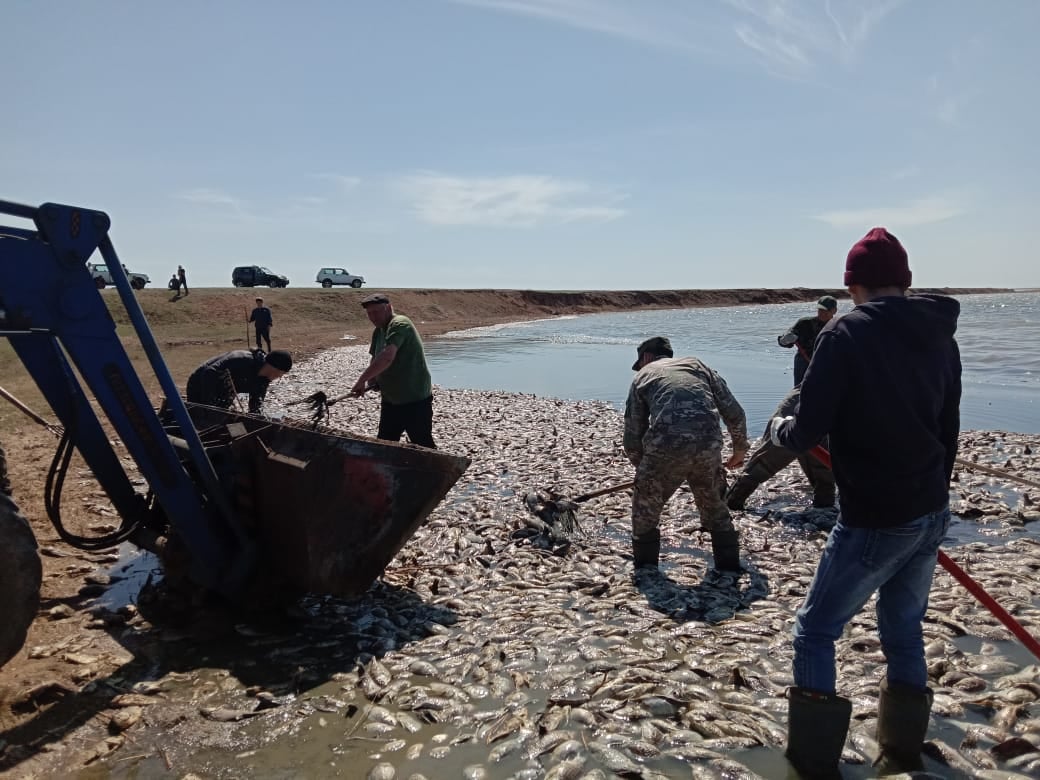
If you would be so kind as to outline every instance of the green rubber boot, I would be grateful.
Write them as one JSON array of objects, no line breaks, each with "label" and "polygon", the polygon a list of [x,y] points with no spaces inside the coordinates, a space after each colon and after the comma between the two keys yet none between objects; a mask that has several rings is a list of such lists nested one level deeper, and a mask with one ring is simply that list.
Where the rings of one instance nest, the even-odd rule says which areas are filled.
[{"label": "green rubber boot", "polygon": [[851,701],[838,696],[805,689],[792,687],[788,692],[788,743],[785,755],[801,777],[807,780],[841,780],[840,763],[851,717]]},{"label": "green rubber boot", "polygon": [[879,776],[924,770],[921,754],[928,725],[934,693],[929,688],[923,691],[897,683],[893,684],[885,680],[880,686],[877,738],[881,751],[875,765]]}]

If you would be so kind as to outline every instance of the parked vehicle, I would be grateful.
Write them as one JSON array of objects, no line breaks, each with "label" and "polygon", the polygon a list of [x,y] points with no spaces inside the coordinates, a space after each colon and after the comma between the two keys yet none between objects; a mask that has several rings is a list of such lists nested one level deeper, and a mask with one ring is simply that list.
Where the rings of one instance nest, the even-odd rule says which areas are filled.
[{"label": "parked vehicle", "polygon": [[346,269],[327,267],[319,270],[315,280],[327,289],[335,285],[348,285],[354,288],[360,288],[365,282],[363,277],[350,274]]},{"label": "parked vehicle", "polygon": [[266,267],[258,266],[243,266],[234,268],[232,275],[232,282],[235,287],[269,286],[270,288],[287,287],[289,283],[288,277],[275,273]]},{"label": "parked vehicle", "polygon": [[[107,266],[103,263],[92,263],[87,266],[98,289],[103,289],[108,285],[114,284],[111,274]],[[123,269],[127,276],[132,288],[138,290],[143,289],[150,282],[150,278],[146,274],[130,271],[123,265]]]}]

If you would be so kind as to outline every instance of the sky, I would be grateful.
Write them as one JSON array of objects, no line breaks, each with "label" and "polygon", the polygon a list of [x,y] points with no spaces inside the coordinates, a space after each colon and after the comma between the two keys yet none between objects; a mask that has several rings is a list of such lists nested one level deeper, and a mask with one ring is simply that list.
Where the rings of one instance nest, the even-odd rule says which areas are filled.
[{"label": "sky", "polygon": [[0,198],[22,203],[62,202],[108,212],[121,261],[161,285],[181,263],[194,287],[230,286],[233,266],[258,263],[290,277],[292,287],[314,287],[319,267],[344,267],[376,288],[670,289],[746,287],[840,287],[847,249],[872,226],[885,225],[905,243],[917,286],[1038,287],[1040,101],[1038,97],[1040,4],[1035,0],[306,0],[294,3],[247,0],[152,2],[6,0],[0,28]]}]

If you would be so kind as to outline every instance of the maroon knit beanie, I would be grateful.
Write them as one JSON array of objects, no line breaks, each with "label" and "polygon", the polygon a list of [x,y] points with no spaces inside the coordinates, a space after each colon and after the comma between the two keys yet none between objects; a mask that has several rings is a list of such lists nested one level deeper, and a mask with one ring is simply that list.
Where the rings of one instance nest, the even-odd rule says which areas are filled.
[{"label": "maroon knit beanie", "polygon": [[882,227],[875,227],[854,245],[848,253],[844,278],[844,286],[859,285],[872,289],[891,286],[896,286],[906,289],[910,287],[912,278],[906,251],[897,238]]}]

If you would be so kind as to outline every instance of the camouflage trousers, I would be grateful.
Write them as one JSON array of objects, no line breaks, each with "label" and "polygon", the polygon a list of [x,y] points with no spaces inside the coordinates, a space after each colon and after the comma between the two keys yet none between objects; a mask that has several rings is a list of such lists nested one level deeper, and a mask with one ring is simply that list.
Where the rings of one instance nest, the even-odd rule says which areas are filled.
[{"label": "camouflage trousers", "polygon": [[0,446],[0,493],[8,495],[12,495],[12,490],[8,475],[6,456],[2,446]]},{"label": "camouflage trousers", "polygon": [[722,442],[712,442],[708,447],[665,453],[645,453],[637,469],[632,502],[632,534],[637,537],[658,527],[663,507],[685,480],[689,484],[700,517],[703,530],[733,530],[732,519],[721,495],[725,478],[721,460]]}]

